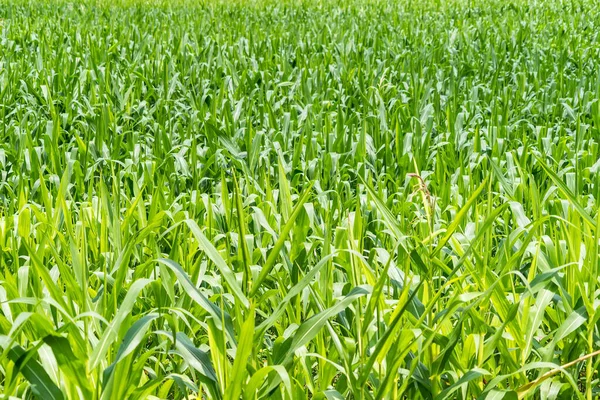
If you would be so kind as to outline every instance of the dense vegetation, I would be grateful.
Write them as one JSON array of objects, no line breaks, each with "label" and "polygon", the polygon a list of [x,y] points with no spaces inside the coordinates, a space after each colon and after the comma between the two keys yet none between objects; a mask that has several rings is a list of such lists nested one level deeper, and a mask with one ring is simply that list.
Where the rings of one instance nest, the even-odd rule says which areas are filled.
[{"label": "dense vegetation", "polygon": [[231,1],[204,4],[182,0],[163,4],[131,0],[117,2],[5,0],[0,9],[0,399],[305,399],[591,399],[599,396],[600,303],[598,237],[600,233],[600,11],[592,0],[462,0],[317,2]]}]

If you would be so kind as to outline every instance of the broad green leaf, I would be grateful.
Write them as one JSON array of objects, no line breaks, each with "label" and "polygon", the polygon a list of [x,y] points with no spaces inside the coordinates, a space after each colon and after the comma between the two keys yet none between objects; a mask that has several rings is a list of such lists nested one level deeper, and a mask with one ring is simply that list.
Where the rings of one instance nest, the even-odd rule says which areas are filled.
[{"label": "broad green leaf", "polygon": [[233,272],[223,259],[217,250],[201,231],[196,222],[192,220],[185,220],[186,223],[192,232],[198,243],[199,247],[217,267],[235,296],[246,309],[249,307],[249,303],[240,286],[237,281]]},{"label": "broad green leaf", "polygon": [[28,353],[24,349],[17,345],[8,350],[8,358],[16,364],[16,371],[21,373],[30,384],[33,392],[42,399],[55,400],[63,400],[64,398],[63,394],[57,385],[51,380],[49,376],[40,364],[33,359],[28,357]]},{"label": "broad green leaf", "polygon": [[120,305],[116,314],[110,325],[106,329],[103,333],[98,344],[94,348],[90,356],[89,365],[90,369],[96,368],[103,360],[110,347],[117,338],[118,332],[124,319],[130,314],[137,299],[140,293],[152,280],[146,279],[141,279],[136,281],[135,281],[129,289],[125,298]]},{"label": "broad green leaf", "polygon": [[305,345],[315,337],[325,324],[331,317],[345,309],[358,298],[370,293],[370,288],[364,287],[355,287],[341,300],[333,306],[311,317],[302,324],[295,333],[286,357],[284,362],[289,360],[297,349]]},{"label": "broad green leaf", "polygon": [[[157,260],[171,269],[188,296],[205,310],[213,319],[214,324],[220,329],[225,331],[229,336],[230,340],[235,344],[235,337],[230,316],[225,312],[210,301],[194,286],[189,277],[180,265],[171,260],[161,258]],[[222,321],[226,324],[223,326]]]}]

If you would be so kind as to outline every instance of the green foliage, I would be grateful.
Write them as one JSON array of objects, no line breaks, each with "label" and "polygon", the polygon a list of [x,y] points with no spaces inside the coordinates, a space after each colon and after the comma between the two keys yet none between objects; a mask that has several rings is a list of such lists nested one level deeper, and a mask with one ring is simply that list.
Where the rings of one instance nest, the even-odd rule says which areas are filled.
[{"label": "green foliage", "polygon": [[600,316],[599,307],[600,165],[600,11],[592,0],[423,0],[192,1],[5,0],[0,11],[0,399],[381,399],[591,399],[599,397]]}]

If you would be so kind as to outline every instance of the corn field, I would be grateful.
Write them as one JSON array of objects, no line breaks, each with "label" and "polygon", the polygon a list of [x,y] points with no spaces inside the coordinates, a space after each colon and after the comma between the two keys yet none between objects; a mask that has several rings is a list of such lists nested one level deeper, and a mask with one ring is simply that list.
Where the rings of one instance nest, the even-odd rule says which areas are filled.
[{"label": "corn field", "polygon": [[593,0],[216,0],[0,0],[0,399],[46,400],[205,399],[424,400],[597,399],[600,395],[600,8]]}]

